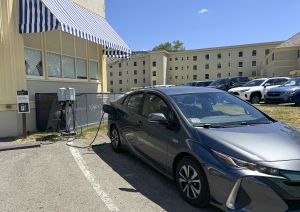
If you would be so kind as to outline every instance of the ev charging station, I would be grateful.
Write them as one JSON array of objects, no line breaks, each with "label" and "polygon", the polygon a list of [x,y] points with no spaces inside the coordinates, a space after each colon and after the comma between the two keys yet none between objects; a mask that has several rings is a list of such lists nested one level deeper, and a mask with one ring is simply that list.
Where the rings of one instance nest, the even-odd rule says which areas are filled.
[{"label": "ev charging station", "polygon": [[74,88],[59,88],[58,91],[57,96],[58,98],[58,102],[61,106],[61,115],[62,119],[64,122],[65,129],[62,131],[62,135],[67,136],[75,135],[76,134],[75,129],[75,110],[74,106],[75,102],[75,96],[76,96]]}]

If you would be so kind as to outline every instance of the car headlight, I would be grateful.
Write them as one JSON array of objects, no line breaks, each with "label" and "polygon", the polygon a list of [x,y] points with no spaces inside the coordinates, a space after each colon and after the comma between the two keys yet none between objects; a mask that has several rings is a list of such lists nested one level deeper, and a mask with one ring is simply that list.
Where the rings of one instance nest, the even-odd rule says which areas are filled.
[{"label": "car headlight", "polygon": [[244,90],[240,90],[240,92],[246,92],[250,90],[251,89],[242,89]]},{"label": "car headlight", "polygon": [[236,169],[248,169],[253,171],[257,171],[265,174],[272,175],[279,175],[280,173],[281,172],[277,169],[264,166],[257,164],[244,161],[227,155],[214,150],[212,150],[215,155],[222,161],[229,166]]}]

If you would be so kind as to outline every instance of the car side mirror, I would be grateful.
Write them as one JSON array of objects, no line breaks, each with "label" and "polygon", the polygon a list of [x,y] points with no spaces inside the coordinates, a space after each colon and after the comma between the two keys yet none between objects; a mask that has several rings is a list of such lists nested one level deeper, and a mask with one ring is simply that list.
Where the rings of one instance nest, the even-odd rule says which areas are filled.
[{"label": "car side mirror", "polygon": [[265,87],[271,86],[271,84],[269,83],[265,83],[264,86]]},{"label": "car side mirror", "polygon": [[148,121],[152,123],[165,124],[169,123],[168,122],[164,114],[160,113],[152,113],[148,115]]},{"label": "car side mirror", "polygon": [[113,106],[107,104],[103,104],[103,111],[108,114],[110,114],[110,115],[115,113],[115,110]]}]

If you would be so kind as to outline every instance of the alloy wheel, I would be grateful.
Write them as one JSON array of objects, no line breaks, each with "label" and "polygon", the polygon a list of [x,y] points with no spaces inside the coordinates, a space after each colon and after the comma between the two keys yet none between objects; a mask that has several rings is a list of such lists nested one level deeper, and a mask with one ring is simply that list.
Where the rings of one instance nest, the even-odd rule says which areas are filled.
[{"label": "alloy wheel", "polygon": [[117,149],[119,144],[119,138],[118,131],[115,129],[113,129],[111,133],[111,143],[114,149]]},{"label": "alloy wheel", "polygon": [[197,199],[201,192],[201,181],[199,175],[195,169],[192,166],[188,165],[183,165],[180,169],[179,174],[179,178],[178,180],[183,193],[190,199]]}]

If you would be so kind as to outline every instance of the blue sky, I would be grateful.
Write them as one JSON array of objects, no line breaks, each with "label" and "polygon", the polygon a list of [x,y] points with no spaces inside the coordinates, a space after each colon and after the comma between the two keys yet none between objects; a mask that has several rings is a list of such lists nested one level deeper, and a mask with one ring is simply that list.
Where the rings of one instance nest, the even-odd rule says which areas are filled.
[{"label": "blue sky", "polygon": [[150,50],[156,45],[166,41],[180,40],[184,42],[186,49],[193,49],[243,44],[260,42],[286,40],[294,34],[300,31],[300,0],[106,0],[106,18],[113,27],[134,51],[141,50]]}]

